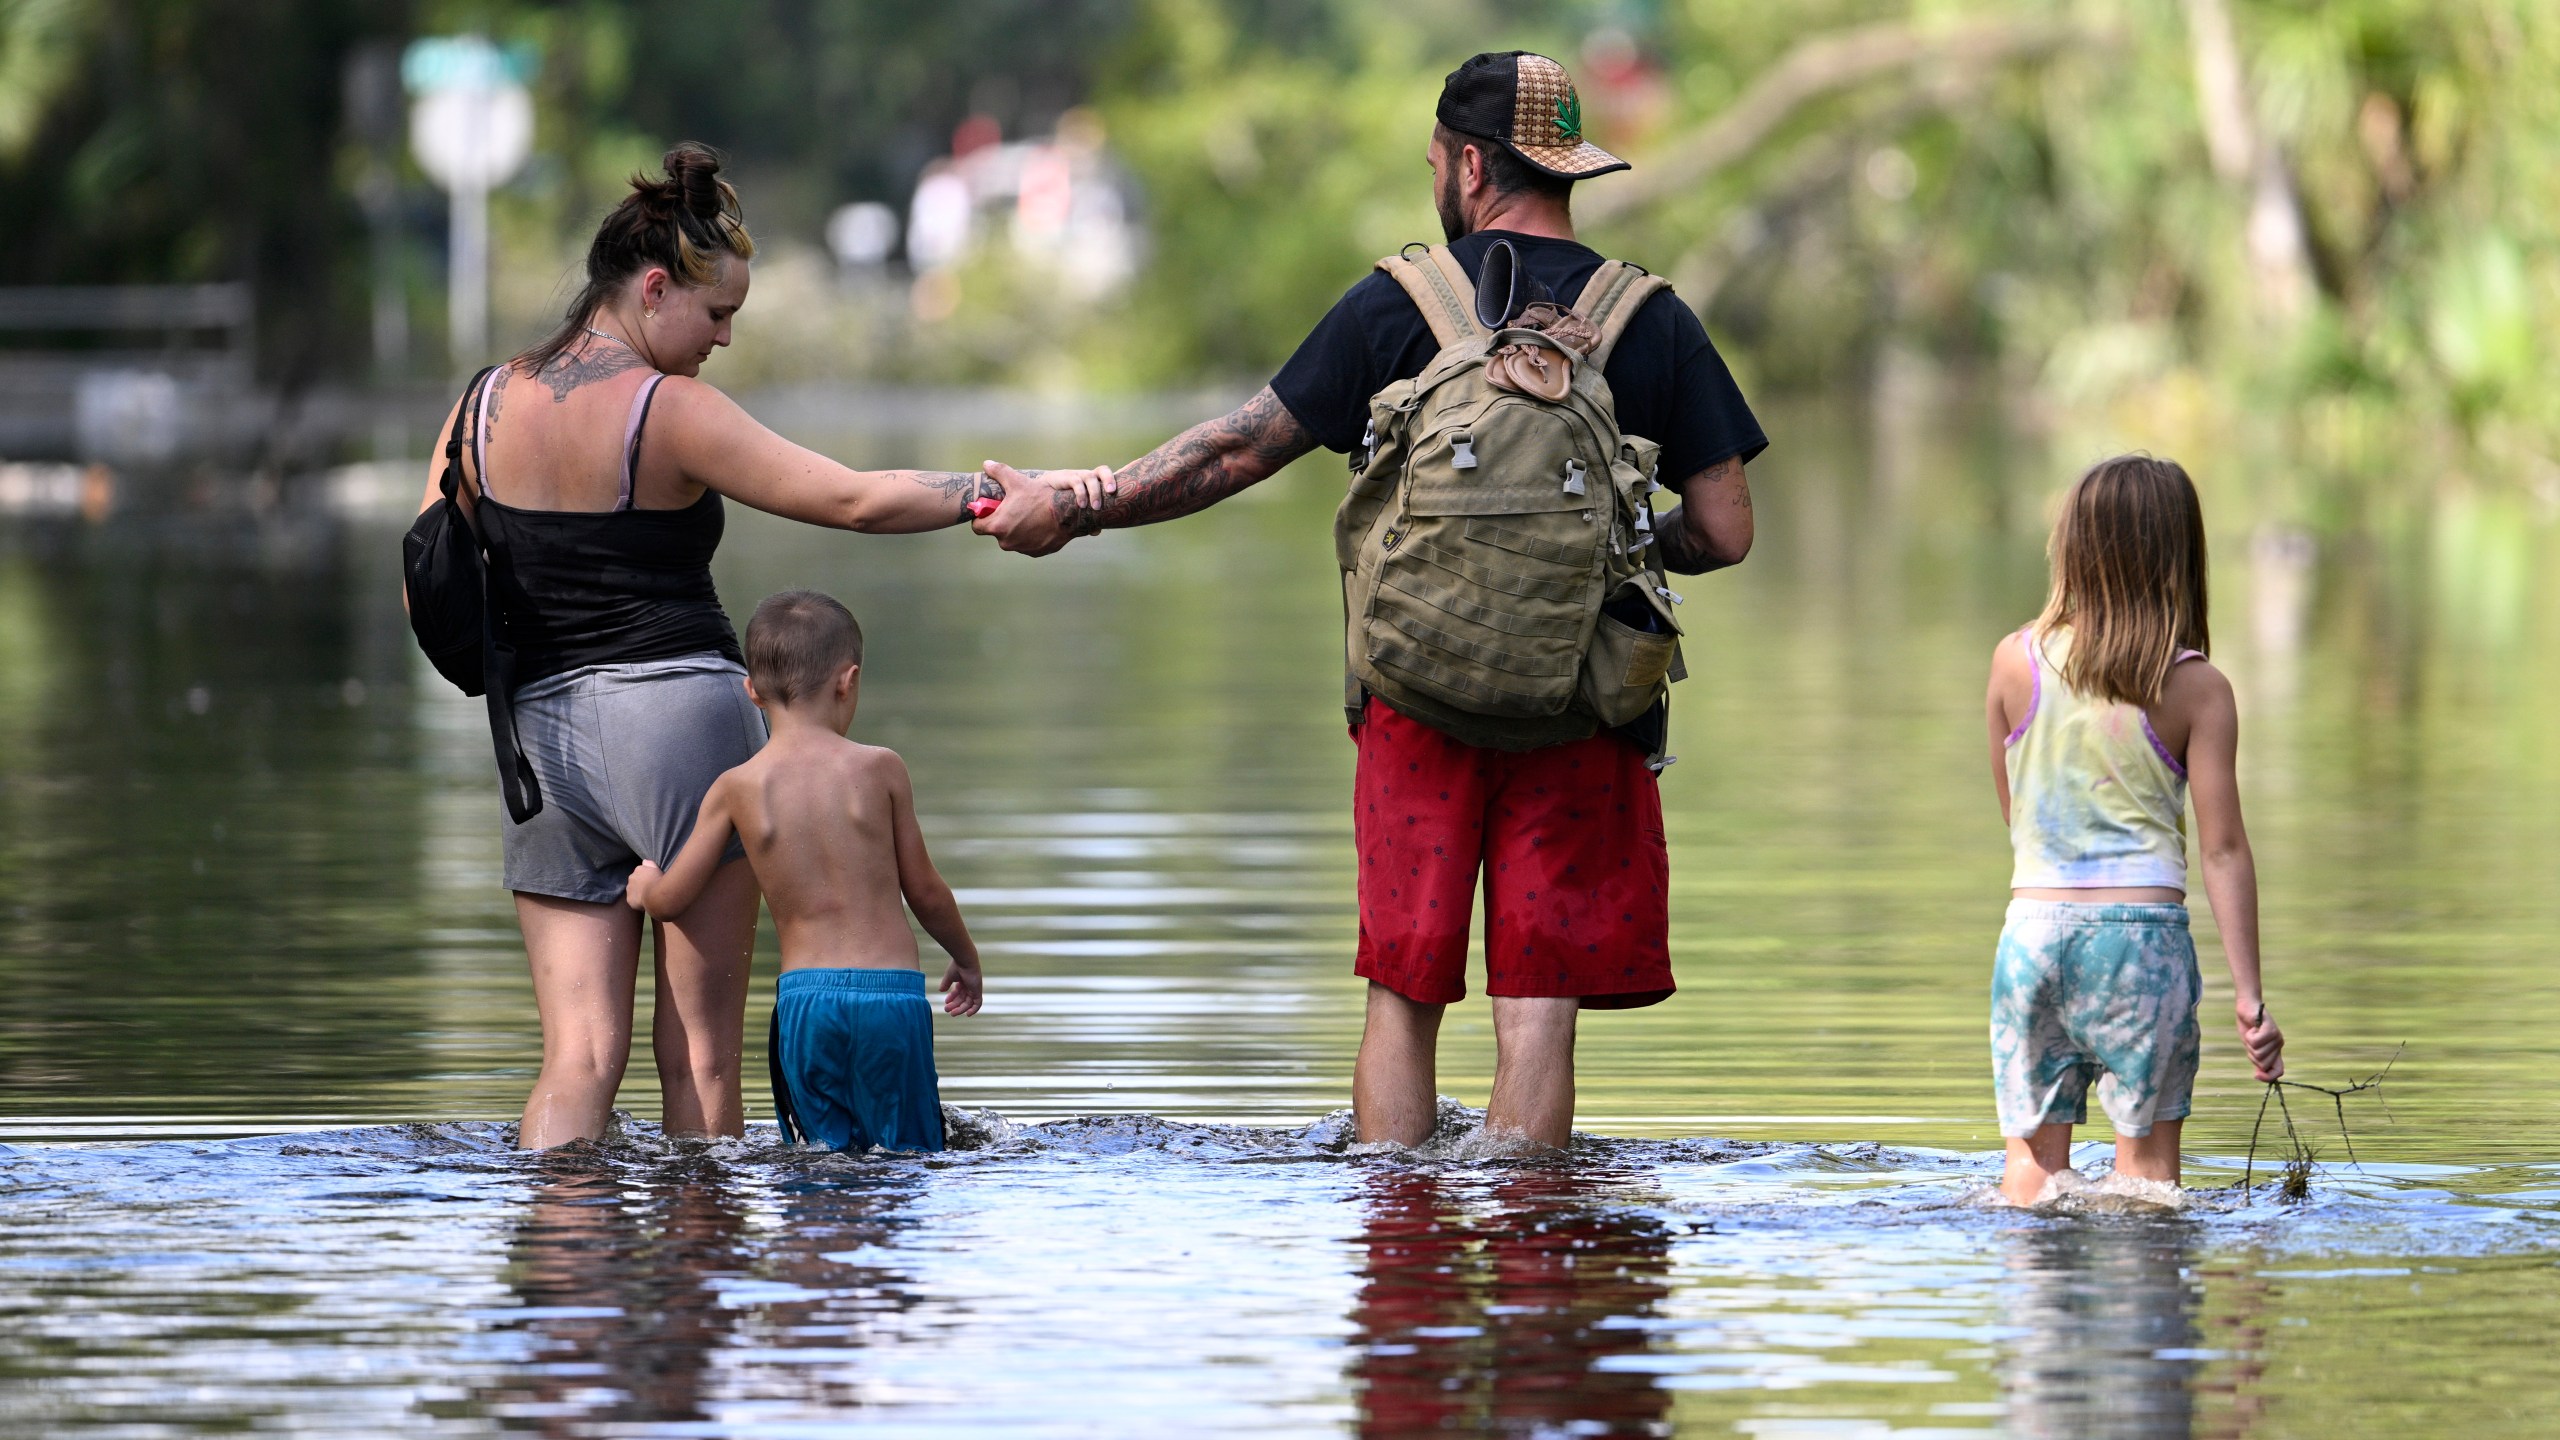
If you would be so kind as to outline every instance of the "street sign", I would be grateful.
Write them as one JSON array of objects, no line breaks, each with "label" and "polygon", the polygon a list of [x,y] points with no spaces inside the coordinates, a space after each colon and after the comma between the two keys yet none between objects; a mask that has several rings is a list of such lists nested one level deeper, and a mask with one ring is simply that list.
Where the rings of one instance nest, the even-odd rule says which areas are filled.
[{"label": "street sign", "polygon": [[513,177],[529,156],[534,132],[534,108],[526,85],[535,61],[527,47],[500,48],[479,35],[426,38],[413,43],[402,57],[402,79],[414,98],[410,116],[410,146],[421,168],[450,194],[449,328],[453,363],[458,372],[473,367],[487,350],[488,191]]},{"label": "street sign", "polygon": [[416,100],[411,113],[411,144],[421,168],[449,192],[475,188],[485,192],[513,177],[529,156],[535,116],[530,95],[521,87],[511,85],[496,89],[447,89],[430,92]]}]

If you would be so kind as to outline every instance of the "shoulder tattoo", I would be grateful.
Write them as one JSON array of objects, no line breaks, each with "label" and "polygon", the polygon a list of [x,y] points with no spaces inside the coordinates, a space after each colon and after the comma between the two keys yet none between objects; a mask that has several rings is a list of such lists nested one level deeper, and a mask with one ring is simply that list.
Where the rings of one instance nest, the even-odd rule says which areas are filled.
[{"label": "shoulder tattoo", "polygon": [[624,346],[588,344],[557,357],[540,372],[538,378],[553,392],[555,403],[564,402],[574,390],[643,367],[645,362]]}]

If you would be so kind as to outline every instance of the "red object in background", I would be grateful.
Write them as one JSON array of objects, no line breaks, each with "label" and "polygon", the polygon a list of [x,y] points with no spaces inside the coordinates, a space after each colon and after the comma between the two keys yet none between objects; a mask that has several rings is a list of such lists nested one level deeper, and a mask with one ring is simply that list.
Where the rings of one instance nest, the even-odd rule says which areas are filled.
[{"label": "red object in background", "polygon": [[1001,143],[1002,133],[1001,126],[993,117],[980,113],[968,116],[956,127],[951,144],[951,154],[954,159],[964,158],[975,151]]},{"label": "red object in background", "polygon": [[966,508],[974,519],[984,519],[993,514],[1000,506],[1001,502],[993,497],[980,496],[969,501]]}]

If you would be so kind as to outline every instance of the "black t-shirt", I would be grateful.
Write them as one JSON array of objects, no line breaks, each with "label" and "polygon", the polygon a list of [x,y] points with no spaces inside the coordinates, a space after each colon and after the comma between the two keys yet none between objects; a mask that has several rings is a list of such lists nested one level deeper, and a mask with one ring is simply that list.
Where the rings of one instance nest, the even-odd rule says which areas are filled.
[{"label": "black t-shirt", "polygon": [[[1660,443],[1659,477],[1675,489],[1701,471],[1730,457],[1749,462],[1769,442],[1696,316],[1674,293],[1664,292],[1649,300],[1628,324],[1605,369],[1621,431]],[[1388,384],[1420,374],[1439,348],[1424,317],[1395,278],[1375,270],[1351,288],[1324,317],[1269,384],[1276,396],[1322,446],[1346,454],[1361,443],[1373,395]],[[1573,300],[1604,258],[1576,241],[1483,230],[1454,241],[1449,248],[1471,278],[1479,274],[1483,257],[1495,239],[1510,239],[1522,267],[1562,302]]]}]

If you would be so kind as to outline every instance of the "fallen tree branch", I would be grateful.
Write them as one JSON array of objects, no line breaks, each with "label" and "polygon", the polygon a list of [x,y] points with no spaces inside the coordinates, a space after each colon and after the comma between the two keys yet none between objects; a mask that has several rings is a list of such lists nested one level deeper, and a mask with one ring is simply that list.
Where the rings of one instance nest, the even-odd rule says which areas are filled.
[{"label": "fallen tree branch", "polygon": [[[2305,1198],[2316,1154],[2300,1137],[2282,1092],[2289,1088],[2330,1096],[2351,1165],[2362,1166],[2354,1151],[2343,1105],[2346,1096],[2379,1089],[2406,1048],[2404,1043],[2380,1071],[2339,1088],[2292,1080],[2266,1082],[2259,1111],[2253,1127],[2241,1188],[2245,1197],[2249,1196],[2254,1176],[2254,1162],[2267,1105],[2271,1099],[2278,1108],[2290,1150],[2280,1191],[2288,1200]],[[2387,1102],[2383,1112],[2389,1117]]]},{"label": "fallen tree branch", "polygon": [[1980,89],[1980,71],[1945,74],[1914,92],[1867,105],[1845,123],[1801,143],[1757,182],[1750,203],[1731,212],[1718,232],[1697,242],[1666,272],[1685,303],[1703,317],[1734,270],[1755,251],[1773,242],[1852,170],[1861,152],[1932,113],[1950,109]]},{"label": "fallen tree branch", "polygon": [[1751,153],[1808,103],[1867,81],[1932,62],[1978,67],[2044,54],[2097,33],[2074,23],[2037,20],[1990,20],[1947,26],[1883,23],[1807,40],[1792,49],[1713,119],[1660,151],[1613,186],[1591,190],[1579,208],[1582,221],[1602,224],[1685,192]]}]

